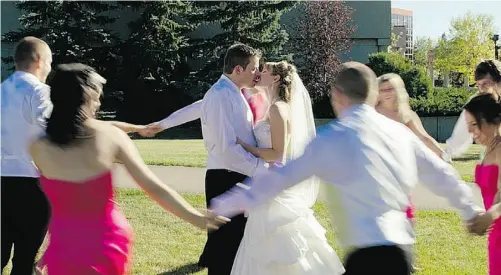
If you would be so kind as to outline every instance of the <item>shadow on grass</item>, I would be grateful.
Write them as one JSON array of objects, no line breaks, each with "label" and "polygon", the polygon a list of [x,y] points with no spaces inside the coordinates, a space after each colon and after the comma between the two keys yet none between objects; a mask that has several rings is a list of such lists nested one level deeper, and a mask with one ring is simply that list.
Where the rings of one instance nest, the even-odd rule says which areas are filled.
[{"label": "shadow on grass", "polygon": [[479,160],[479,155],[475,155],[471,154],[473,155],[467,154],[469,155],[464,155],[460,157],[453,158],[453,161],[470,161]]},{"label": "shadow on grass", "polygon": [[181,266],[169,271],[157,274],[158,275],[183,275],[192,274],[200,271],[204,269],[203,267],[198,266],[198,264],[196,263],[192,263],[188,264]]}]

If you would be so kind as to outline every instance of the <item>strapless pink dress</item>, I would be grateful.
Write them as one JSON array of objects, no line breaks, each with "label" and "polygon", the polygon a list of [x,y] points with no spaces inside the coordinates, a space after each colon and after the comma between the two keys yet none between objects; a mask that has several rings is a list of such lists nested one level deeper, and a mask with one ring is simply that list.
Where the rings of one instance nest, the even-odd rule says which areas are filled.
[{"label": "strapless pink dress", "polygon": [[244,96],[248,103],[253,115],[254,123],[255,124],[264,118],[268,109],[268,107],[266,99],[262,93],[258,93],[252,94],[252,92],[247,92],[246,89],[242,89],[242,92]]},{"label": "strapless pink dress", "polygon": [[46,266],[49,275],[87,275],[91,274],[114,275],[121,275],[129,273],[130,256],[132,252],[132,229],[128,223],[126,217],[122,214],[113,200],[114,196],[111,171],[81,183],[73,183],[61,180],[40,177],[41,185],[52,206],[52,217],[49,225],[50,243],[43,257],[43,262]]},{"label": "strapless pink dress", "polygon": [[[498,181],[499,169],[497,165],[477,165],[475,172],[475,181],[480,188],[484,203],[484,205],[487,210],[493,205],[496,194],[498,191]],[[501,275],[501,219],[497,219],[494,223],[488,237],[488,251],[489,271],[489,275]]]}]

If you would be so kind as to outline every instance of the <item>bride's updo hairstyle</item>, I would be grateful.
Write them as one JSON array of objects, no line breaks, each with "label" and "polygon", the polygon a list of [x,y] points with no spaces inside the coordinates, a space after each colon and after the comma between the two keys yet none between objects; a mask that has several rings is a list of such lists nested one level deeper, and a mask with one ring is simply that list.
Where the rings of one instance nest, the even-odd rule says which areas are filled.
[{"label": "bride's updo hairstyle", "polygon": [[296,74],[296,67],[286,61],[281,61],[279,62],[268,62],[265,64],[266,68],[270,71],[272,75],[276,75],[280,77],[278,89],[278,98],[283,101],[287,103],[291,101],[292,86],[294,72]]},{"label": "bride's updo hairstyle", "polygon": [[102,92],[102,88],[106,80],[96,72],[93,68],[83,64],[77,63],[58,65],[48,80],[48,84],[51,88],[50,97],[53,105],[53,109],[51,115],[47,121],[46,133],[50,141],[61,146],[66,146],[72,144],[77,137],[89,135],[84,130],[83,124],[86,119],[93,117],[95,109],[92,105],[98,103]]}]

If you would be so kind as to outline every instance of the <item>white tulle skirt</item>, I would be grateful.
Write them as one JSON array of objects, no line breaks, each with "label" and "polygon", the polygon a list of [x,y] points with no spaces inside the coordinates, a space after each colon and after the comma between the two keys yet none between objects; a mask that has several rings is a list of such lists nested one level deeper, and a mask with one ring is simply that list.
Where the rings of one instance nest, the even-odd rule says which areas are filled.
[{"label": "white tulle skirt", "polygon": [[284,275],[343,274],[345,270],[337,254],[328,243],[325,235],[326,231],[318,222],[314,216],[312,210],[296,196],[283,193],[270,202],[252,210],[249,214],[244,235],[238,250],[233,266],[231,275]]}]

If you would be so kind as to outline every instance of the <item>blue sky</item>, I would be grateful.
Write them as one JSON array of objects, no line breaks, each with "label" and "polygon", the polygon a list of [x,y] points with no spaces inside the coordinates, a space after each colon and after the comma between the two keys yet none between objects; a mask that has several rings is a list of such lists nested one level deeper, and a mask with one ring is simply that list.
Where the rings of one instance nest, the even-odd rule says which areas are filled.
[{"label": "blue sky", "polygon": [[450,0],[446,1],[398,1],[392,0],[392,8],[399,8],[411,10],[413,11],[414,29],[414,37],[427,36],[436,39],[449,29],[451,19],[455,17],[461,16],[468,12],[488,14],[494,16],[495,21],[496,33],[501,34],[501,1],[497,0],[485,1],[454,1]]}]

